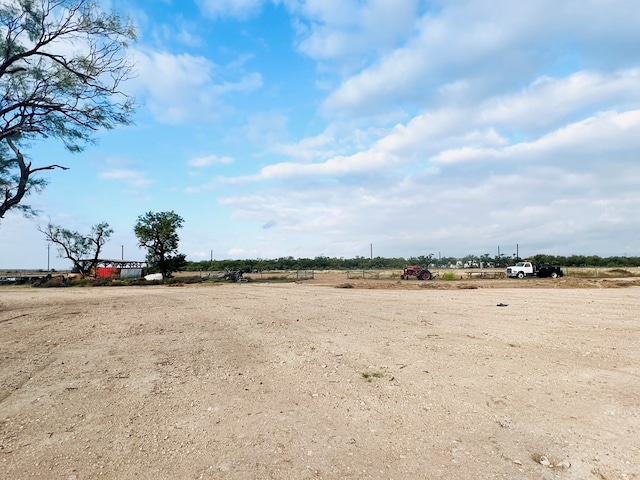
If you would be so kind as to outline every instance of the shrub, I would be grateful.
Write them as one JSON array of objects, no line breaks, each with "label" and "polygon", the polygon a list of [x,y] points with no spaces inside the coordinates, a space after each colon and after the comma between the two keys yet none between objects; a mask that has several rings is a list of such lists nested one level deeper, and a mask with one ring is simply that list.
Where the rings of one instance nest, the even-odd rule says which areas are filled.
[{"label": "shrub", "polygon": [[164,280],[163,283],[169,285],[181,283],[179,284],[187,284],[202,283],[203,279],[198,276],[190,276],[186,277],[172,277]]},{"label": "shrub", "polygon": [[32,285],[35,287],[50,288],[65,287],[69,285],[66,283],[55,280],[49,280],[41,284],[36,284]]},{"label": "shrub", "polygon": [[367,382],[371,382],[374,378],[382,378],[383,374],[379,372],[362,372],[361,375]]}]

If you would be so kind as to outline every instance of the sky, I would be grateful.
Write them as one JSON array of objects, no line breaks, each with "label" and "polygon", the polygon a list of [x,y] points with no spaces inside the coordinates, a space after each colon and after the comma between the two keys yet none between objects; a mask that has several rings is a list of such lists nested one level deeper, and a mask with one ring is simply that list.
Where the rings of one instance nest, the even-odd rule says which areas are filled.
[{"label": "sky", "polygon": [[174,211],[184,219],[178,250],[190,260],[296,257],[408,257],[432,254],[445,257],[504,253],[564,255],[640,256],[640,11],[635,0],[532,0],[525,2],[494,0],[108,0],[102,4],[132,19],[139,39],[128,50],[136,75],[122,87],[138,103],[132,125],[96,134],[97,142],[80,153],[70,154],[54,139],[35,142],[27,153],[34,166],[55,163],[70,169],[45,172],[49,187],[27,201],[41,213],[31,220],[11,211],[0,222],[0,268],[70,268],[38,230],[49,222],[86,234],[98,222],[108,222],[115,232],[103,250],[103,258],[145,259],[132,230],[138,217],[148,212]]}]

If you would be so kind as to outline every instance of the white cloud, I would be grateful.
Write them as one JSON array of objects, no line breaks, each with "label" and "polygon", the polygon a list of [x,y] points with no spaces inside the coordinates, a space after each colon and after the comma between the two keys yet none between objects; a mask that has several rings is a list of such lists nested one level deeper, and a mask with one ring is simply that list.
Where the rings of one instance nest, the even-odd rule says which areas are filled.
[{"label": "white cloud", "polygon": [[391,2],[387,0],[373,0],[365,2],[355,2],[316,0],[309,0],[302,3],[295,12],[304,26],[299,28],[299,40],[298,47],[300,51],[317,60],[339,60],[340,66],[348,71],[354,67],[361,67],[364,59],[391,49],[399,39],[404,37],[415,28],[415,19],[418,0],[398,0]]},{"label": "white cloud", "polygon": [[262,168],[256,175],[225,179],[227,183],[236,183],[240,182],[274,180],[296,177],[307,177],[311,178],[324,177],[338,177],[393,168],[403,163],[401,159],[391,154],[375,149],[364,152],[359,152],[350,156],[337,156],[323,162],[305,164],[290,162],[275,163]]},{"label": "white cloud", "polygon": [[245,249],[236,247],[237,248],[231,248],[227,250],[227,255],[231,258],[244,258],[245,254]]},{"label": "white cloud", "polygon": [[[137,93],[145,99],[148,107],[159,121],[167,123],[184,123],[194,121],[211,121],[227,115],[232,110],[225,104],[225,96],[231,93],[250,93],[262,87],[262,77],[257,73],[247,73],[223,69],[207,58],[188,54],[173,55],[167,52],[144,52],[139,50],[134,53],[137,70],[137,78],[131,82]],[[222,76],[234,77],[228,80]]]},{"label": "white cloud", "polygon": [[495,97],[486,102],[479,116],[479,123],[496,123],[525,131],[532,129],[538,129],[555,124],[582,111],[586,108],[597,108],[604,105],[629,104],[640,98],[640,69],[635,68],[608,73],[582,71],[576,72],[564,78],[555,78],[544,76],[537,79],[528,87],[521,92]]},{"label": "white cloud", "polygon": [[279,144],[272,147],[272,151],[283,154],[302,163],[309,163],[313,160],[332,157],[336,154],[335,147],[336,139],[330,132],[324,132],[316,136],[304,138],[297,143],[285,144]]},{"label": "white cloud", "polygon": [[248,120],[243,130],[244,136],[256,145],[263,147],[270,148],[281,139],[288,136],[287,126],[289,119],[284,113],[275,111],[270,111],[266,112],[257,112],[250,114]]},{"label": "white cloud", "polygon": [[149,186],[152,182],[147,178],[145,172],[127,169],[114,169],[101,172],[98,177],[105,179],[116,181],[137,187],[144,187]]},{"label": "white cloud", "polygon": [[189,47],[199,47],[203,45],[205,40],[196,34],[194,34],[194,30],[196,30],[196,26],[193,24],[181,24],[179,30],[175,34],[175,38],[182,44]]},{"label": "white cloud", "polygon": [[214,19],[223,18],[229,18],[246,19],[255,15],[260,12],[266,0],[197,0],[197,3],[205,14]]},{"label": "white cloud", "polygon": [[[262,168],[257,175],[241,180],[264,181],[293,178],[298,180],[287,183],[287,195],[266,188],[249,195],[228,196],[220,201],[233,209],[240,218],[271,225],[265,233],[265,244],[286,232],[333,239],[332,250],[337,255],[354,255],[371,240],[387,254],[421,254],[425,251],[415,251],[416,244],[427,250],[450,247],[458,250],[446,254],[484,253],[500,244],[526,242],[534,254],[543,250],[570,253],[594,250],[609,234],[598,233],[608,225],[621,235],[634,237],[634,209],[640,208],[640,196],[636,193],[640,170],[635,158],[640,145],[640,110],[602,112],[559,128],[530,141],[508,141],[490,129],[465,131],[464,126],[475,128],[474,122],[483,123],[477,118],[469,118],[469,125],[459,125],[464,112],[447,111],[417,117],[405,126],[397,126],[369,150],[319,163],[279,163]],[[424,219],[428,237],[406,230],[407,218]],[[386,183],[361,179],[353,184],[335,180],[352,174],[380,176]],[[420,152],[425,149],[433,154],[428,162],[421,161]],[[449,140],[436,142],[439,148],[428,149],[441,133]],[[582,240],[588,236],[595,242],[591,247]],[[450,119],[446,122],[433,122],[437,119]],[[456,148],[445,148],[450,141]]]},{"label": "white cloud", "polygon": [[[428,11],[416,22],[417,28],[408,30],[394,50],[385,52],[343,79],[339,87],[328,96],[323,106],[328,115],[368,115],[401,105],[408,106],[438,103],[445,98],[450,102],[469,101],[481,94],[515,89],[536,71],[548,74],[565,73],[562,60],[570,64],[572,55],[584,65],[598,67],[605,62],[622,68],[634,63],[632,46],[640,40],[640,31],[636,28],[640,15],[634,13],[625,18],[621,13],[631,2],[618,2],[614,5],[604,2],[564,2],[561,9],[555,2],[541,1],[525,4],[516,4],[470,1],[445,4],[439,11]],[[463,96],[456,99],[443,90],[447,85],[464,86]],[[607,56],[601,49],[607,44],[621,46],[617,50],[605,49],[611,53]],[[594,30],[583,27],[595,23],[599,26]],[[337,26],[335,34],[341,34]]]},{"label": "white cloud", "polygon": [[233,163],[234,159],[228,156],[206,155],[208,156],[203,156],[194,158],[188,161],[188,165],[194,167],[202,168],[203,167],[208,167],[214,165],[227,165]]},{"label": "white cloud", "polygon": [[626,112],[604,112],[587,119],[564,126],[533,141],[507,145],[502,148],[478,148],[467,146],[444,150],[432,157],[432,161],[437,164],[452,164],[476,161],[490,162],[501,159],[515,159],[528,160],[547,155],[561,155],[564,161],[574,163],[577,158],[584,167],[595,156],[599,159],[608,152],[615,152],[621,144],[626,151],[640,147],[640,110]]},{"label": "white cloud", "polygon": [[566,126],[543,137],[539,140],[523,146],[523,149],[533,149],[545,152],[554,151],[569,154],[574,158],[578,154],[583,164],[595,156],[599,158],[609,152],[614,152],[621,148],[628,151],[640,147],[640,110],[624,112],[604,112],[587,119]]}]

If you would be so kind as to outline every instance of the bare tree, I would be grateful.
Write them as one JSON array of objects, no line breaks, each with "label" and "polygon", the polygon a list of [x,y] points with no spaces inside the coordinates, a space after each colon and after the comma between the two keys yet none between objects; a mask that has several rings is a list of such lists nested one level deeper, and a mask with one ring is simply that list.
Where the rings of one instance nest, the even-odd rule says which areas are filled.
[{"label": "bare tree", "polygon": [[46,184],[46,180],[33,175],[46,170],[67,169],[47,159],[43,166],[33,167],[31,162],[26,161],[22,150],[33,139],[56,138],[61,141],[69,151],[78,152],[92,140],[96,131],[130,123],[130,117],[133,110],[133,100],[120,90],[121,83],[131,76],[132,66],[126,55],[129,41],[135,40],[135,32],[130,22],[116,14],[103,12],[94,0],[2,0],[0,7],[0,219],[10,209],[17,209],[28,215],[36,214],[30,206],[21,203],[29,193],[40,191]]},{"label": "bare tree", "polygon": [[99,256],[103,246],[112,235],[113,231],[106,222],[102,222],[92,227],[90,235],[83,235],[78,232],[69,230],[53,224],[50,221],[45,229],[39,228],[39,231],[44,234],[47,240],[57,245],[60,258],[68,258],[83,278],[91,272],[99,263]]}]

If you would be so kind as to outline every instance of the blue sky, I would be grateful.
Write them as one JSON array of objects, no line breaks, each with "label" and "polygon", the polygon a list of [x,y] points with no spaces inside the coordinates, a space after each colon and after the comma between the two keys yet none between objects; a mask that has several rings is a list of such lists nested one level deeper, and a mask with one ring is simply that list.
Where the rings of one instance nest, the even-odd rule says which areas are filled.
[{"label": "blue sky", "polygon": [[51,185],[28,201],[42,213],[32,220],[10,212],[0,223],[0,268],[68,268],[69,261],[57,258],[37,229],[48,221],[82,232],[104,220],[116,231],[103,253],[110,258],[144,259],[132,231],[139,214],[173,210],[185,219],[179,249],[192,261],[223,258],[332,257],[370,256],[405,257],[431,254],[449,256],[514,253],[518,244],[520,255],[553,254],[640,255],[640,10],[634,0],[550,1],[467,0],[449,1],[387,0],[112,0],[104,5],[132,18],[140,38],[129,50],[137,75],[123,87],[138,103],[133,125],[98,134],[98,143],[79,154],[69,154],[55,141],[36,142],[28,153],[34,165],[56,163],[71,169],[45,173]]}]

